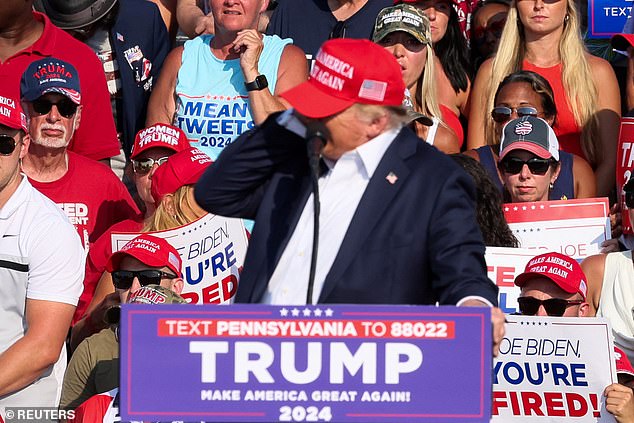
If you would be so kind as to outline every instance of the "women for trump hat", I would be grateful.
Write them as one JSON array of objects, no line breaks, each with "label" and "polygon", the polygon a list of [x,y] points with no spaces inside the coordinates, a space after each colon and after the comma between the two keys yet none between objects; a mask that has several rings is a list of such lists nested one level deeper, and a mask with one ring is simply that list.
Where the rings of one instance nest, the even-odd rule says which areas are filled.
[{"label": "women for trump hat", "polygon": [[165,163],[157,168],[151,179],[151,194],[157,206],[166,194],[172,194],[182,186],[195,184],[202,175],[208,166],[212,164],[212,159],[202,151],[196,148],[188,148],[169,157]]},{"label": "women for trump hat", "polygon": [[281,94],[300,114],[310,118],[323,118],[340,112],[356,103],[373,105],[398,106],[402,104],[405,89],[400,66],[392,54],[382,47],[368,40],[339,38],[326,41],[318,51],[308,81],[301,84]]},{"label": "women for trump hat", "polygon": [[181,275],[181,271],[182,261],[178,252],[169,242],[162,238],[159,238],[149,234],[142,234],[127,243],[118,251],[111,255],[106,265],[106,270],[111,273],[119,268],[121,260],[127,256],[135,258],[145,265],[152,267],[167,267],[177,275]]},{"label": "women for trump hat", "polygon": [[178,152],[190,147],[190,142],[186,135],[180,128],[164,123],[157,123],[137,132],[132,149],[130,159],[134,159],[143,152],[151,148],[158,147],[166,148]]},{"label": "women for trump hat", "polygon": [[504,127],[500,145],[500,161],[511,151],[520,149],[528,151],[543,159],[553,159],[559,162],[559,145],[558,140],[553,130],[546,121],[540,118],[531,116],[523,116],[523,117],[509,121]]}]

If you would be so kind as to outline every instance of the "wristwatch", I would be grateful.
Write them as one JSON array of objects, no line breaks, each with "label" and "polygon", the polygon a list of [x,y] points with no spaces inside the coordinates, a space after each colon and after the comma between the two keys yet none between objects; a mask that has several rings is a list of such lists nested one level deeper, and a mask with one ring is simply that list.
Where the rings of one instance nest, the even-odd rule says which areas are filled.
[{"label": "wristwatch", "polygon": [[245,82],[245,86],[248,92],[249,91],[259,91],[264,89],[268,87],[268,83],[267,79],[265,75],[258,75],[253,82]]}]

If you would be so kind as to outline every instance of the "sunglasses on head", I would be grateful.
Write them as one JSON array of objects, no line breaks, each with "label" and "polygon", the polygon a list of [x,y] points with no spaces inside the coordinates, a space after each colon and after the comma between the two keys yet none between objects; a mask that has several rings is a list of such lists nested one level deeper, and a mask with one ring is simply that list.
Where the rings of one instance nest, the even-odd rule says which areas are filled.
[{"label": "sunglasses on head", "polygon": [[135,276],[138,279],[141,286],[145,286],[153,284],[160,285],[161,279],[166,278],[173,279],[177,277],[176,275],[153,269],[146,270],[134,271],[118,270],[111,273],[114,286],[118,289],[126,290],[131,288]]},{"label": "sunglasses on head", "polygon": [[12,137],[8,135],[4,134],[0,134],[0,155],[6,156],[10,155],[14,152],[16,145],[16,140]]},{"label": "sunglasses on head", "polygon": [[39,98],[33,101],[32,104],[33,109],[37,114],[42,115],[48,114],[51,110],[54,104],[57,108],[59,114],[65,118],[69,118],[73,116],[77,111],[78,105],[73,102],[65,97],[56,102],[51,102],[50,100],[43,98]]},{"label": "sunglasses on head", "polygon": [[569,300],[558,298],[553,298],[542,300],[532,297],[519,297],[518,300],[519,308],[522,315],[527,315],[532,316],[536,315],[541,305],[543,305],[548,316],[561,317],[569,306],[582,304],[585,301],[579,300]]},{"label": "sunglasses on head", "polygon": [[495,107],[491,113],[493,120],[498,123],[502,123],[507,122],[510,118],[514,111],[519,118],[526,116],[538,117],[539,112],[534,107],[526,106],[515,108],[511,108],[504,106]]},{"label": "sunglasses on head", "polygon": [[162,157],[157,159],[150,158],[146,158],[137,160],[132,160],[133,169],[135,173],[140,174],[147,174],[153,167],[155,163],[159,166],[165,163],[169,157]]},{"label": "sunglasses on head", "polygon": [[346,36],[346,30],[347,26],[346,21],[337,21],[330,34],[329,35],[329,39],[340,38],[345,38]]},{"label": "sunglasses on head", "polygon": [[500,163],[500,167],[504,173],[506,173],[514,175],[520,173],[526,164],[533,175],[545,175],[550,167],[554,162],[550,159],[545,159],[534,157],[526,161],[516,157],[505,157]]}]

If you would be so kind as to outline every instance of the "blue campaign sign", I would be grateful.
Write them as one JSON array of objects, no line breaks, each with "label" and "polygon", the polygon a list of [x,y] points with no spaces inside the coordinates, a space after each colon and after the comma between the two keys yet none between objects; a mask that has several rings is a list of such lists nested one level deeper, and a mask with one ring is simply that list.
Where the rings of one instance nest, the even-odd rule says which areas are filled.
[{"label": "blue campaign sign", "polygon": [[485,308],[413,306],[326,305],[294,306],[241,305],[219,306],[167,305],[154,306],[132,304],[123,306],[121,322],[121,420],[202,420],[210,422],[489,422],[491,415],[491,369],[492,363],[490,310]]},{"label": "blue campaign sign", "polygon": [[630,15],[632,4],[632,0],[588,0],[588,38],[608,38],[617,33],[621,33],[626,21]]}]

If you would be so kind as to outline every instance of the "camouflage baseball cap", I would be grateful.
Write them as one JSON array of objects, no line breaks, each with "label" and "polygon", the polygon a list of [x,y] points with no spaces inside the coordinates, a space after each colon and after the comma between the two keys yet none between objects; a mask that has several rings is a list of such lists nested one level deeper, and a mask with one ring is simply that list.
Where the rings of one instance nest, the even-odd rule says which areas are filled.
[{"label": "camouflage baseball cap", "polygon": [[431,33],[429,20],[420,9],[412,5],[404,3],[382,9],[379,13],[376,20],[373,35],[373,41],[378,42],[390,33],[400,31],[410,34],[420,42],[427,45],[431,45]]}]

